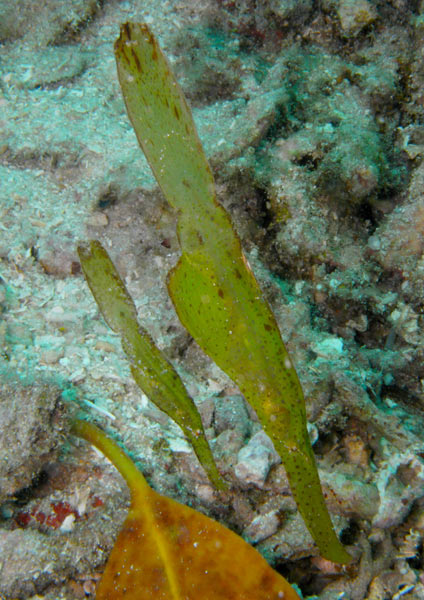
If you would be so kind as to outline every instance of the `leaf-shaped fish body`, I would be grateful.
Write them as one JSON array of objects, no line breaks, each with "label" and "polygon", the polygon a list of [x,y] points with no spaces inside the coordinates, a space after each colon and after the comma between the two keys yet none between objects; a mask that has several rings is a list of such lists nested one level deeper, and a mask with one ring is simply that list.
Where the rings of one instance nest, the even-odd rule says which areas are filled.
[{"label": "leaf-shaped fish body", "polygon": [[106,250],[99,241],[91,241],[89,245],[79,247],[78,252],[82,268],[88,284],[106,321],[113,330],[121,336],[122,346],[129,360],[132,374],[136,382],[146,395],[158,408],[166,413],[179,425],[190,442],[198,458],[211,480],[218,489],[225,489],[226,485],[219,473],[206,438],[201,419],[196,406],[175,369],[155,344],[148,332],[139,324],[135,305]]},{"label": "leaf-shaped fish body", "polygon": [[167,200],[178,212],[178,231],[182,254],[178,263],[169,275],[168,288],[181,322],[202,348],[236,383],[253,408],[283,461],[298,508],[312,536],[325,557],[336,562],[347,563],[350,557],[336,536],[324,501],[314,457],[307,431],[303,393],[295,370],[282,340],[276,321],[242,252],[239,239],[224,208],[217,202],[212,174],[200,143],[190,110],[168,62],[148,27],[143,24],[127,23],[121,27],[121,34],[115,45],[118,74],[128,113],[143,151]]}]

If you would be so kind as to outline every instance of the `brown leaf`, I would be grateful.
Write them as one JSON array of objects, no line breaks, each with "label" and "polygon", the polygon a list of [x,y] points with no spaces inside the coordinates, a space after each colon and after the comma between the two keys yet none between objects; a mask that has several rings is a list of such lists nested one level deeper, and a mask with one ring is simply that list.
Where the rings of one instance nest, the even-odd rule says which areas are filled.
[{"label": "brown leaf", "polygon": [[86,422],[78,421],[73,425],[73,432],[98,447],[115,465],[127,481],[131,492],[131,508],[110,556],[97,591],[96,600],[160,600],[299,600],[299,597],[286,580],[269,566],[263,557],[240,537],[225,527],[202,514],[173,500],[160,495],[149,487],[143,476],[119,447],[96,427]]}]

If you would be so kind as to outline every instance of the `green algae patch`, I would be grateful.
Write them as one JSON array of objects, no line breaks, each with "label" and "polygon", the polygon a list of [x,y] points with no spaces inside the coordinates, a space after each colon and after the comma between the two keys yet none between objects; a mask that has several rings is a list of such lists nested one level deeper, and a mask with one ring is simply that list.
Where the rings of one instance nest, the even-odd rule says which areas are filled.
[{"label": "green algae patch", "polygon": [[191,444],[200,462],[211,480],[218,489],[225,490],[226,486],[217,469],[205,435],[201,419],[194,402],[187,392],[177,372],[158,348],[146,330],[139,324],[135,305],[107,252],[98,241],[91,241],[89,246],[79,246],[78,252],[84,275],[95,299],[108,325],[121,336],[122,347],[129,360],[132,374],[137,384],[152,402],[178,424]]},{"label": "green algae patch", "polygon": [[264,429],[271,439],[285,466],[293,494],[300,512],[323,556],[335,562],[347,563],[350,557],[336,536],[323,496],[313,453],[307,431],[304,398],[298,377],[282,340],[276,321],[242,252],[240,241],[225,210],[216,199],[213,177],[200,143],[190,110],[168,62],[147,25],[128,23],[121,27],[120,36],[115,45],[118,74],[129,117],[145,155],[167,200],[178,211],[178,232],[182,256],[168,277],[168,289],[181,322],[206,353],[235,381],[247,400],[255,410]]}]

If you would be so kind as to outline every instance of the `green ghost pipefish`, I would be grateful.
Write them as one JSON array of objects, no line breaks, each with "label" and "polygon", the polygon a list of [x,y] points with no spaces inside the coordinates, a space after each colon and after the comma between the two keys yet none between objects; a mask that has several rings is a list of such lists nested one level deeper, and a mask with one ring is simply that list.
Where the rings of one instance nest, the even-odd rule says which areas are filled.
[{"label": "green ghost pipefish", "polygon": [[175,369],[155,344],[149,333],[138,323],[136,307],[107,252],[98,241],[91,241],[88,246],[79,246],[78,252],[84,275],[101,312],[111,329],[121,336],[122,347],[129,360],[131,372],[136,382],[150,400],[178,424],[194,449],[195,453],[210,479],[218,489],[226,489],[226,485],[218,471],[205,435],[200,415],[194,402],[186,390],[183,383]]},{"label": "green ghost pipefish", "polygon": [[243,254],[239,238],[233,228],[228,214],[216,199],[214,180],[199,139],[188,104],[156,39],[145,24],[126,23],[122,26],[115,50],[119,78],[129,117],[141,146],[166,199],[177,211],[179,240],[182,254],[177,264],[168,275],[168,290],[181,322],[204,351],[232,378],[253,408],[283,461],[297,506],[322,555],[335,562],[348,563],[350,556],[336,536],[323,496],[314,456],[307,431],[304,398],[297,374],[282,340],[275,318]]}]

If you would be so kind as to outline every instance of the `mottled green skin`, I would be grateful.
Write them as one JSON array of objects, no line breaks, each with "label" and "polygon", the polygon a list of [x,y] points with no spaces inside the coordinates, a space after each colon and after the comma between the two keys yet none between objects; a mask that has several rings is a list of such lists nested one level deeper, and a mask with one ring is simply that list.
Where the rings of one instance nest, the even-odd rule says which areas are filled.
[{"label": "mottled green skin", "polygon": [[297,505],[313,538],[326,558],[341,563],[349,562],[350,557],[336,536],[324,501],[314,457],[307,431],[304,398],[298,378],[284,345],[275,319],[242,252],[239,239],[226,212],[216,199],[213,178],[198,137],[189,107],[165,57],[147,26],[128,23],[121,27],[121,35],[115,46],[118,74],[129,116],[143,151],[167,200],[178,212],[178,232],[183,256],[169,275],[168,288],[180,320],[201,347],[236,383],[253,408],[283,461]]},{"label": "mottled green skin", "polygon": [[217,469],[205,435],[201,419],[193,400],[188,394],[178,374],[155,344],[149,334],[138,323],[135,305],[108,254],[99,241],[91,241],[89,247],[79,247],[78,251],[83,272],[95,299],[108,325],[121,336],[122,346],[130,362],[131,371],[135,381],[152,402],[172,418],[181,428],[193,447],[198,458],[211,480],[218,489],[225,489],[226,486]]}]

